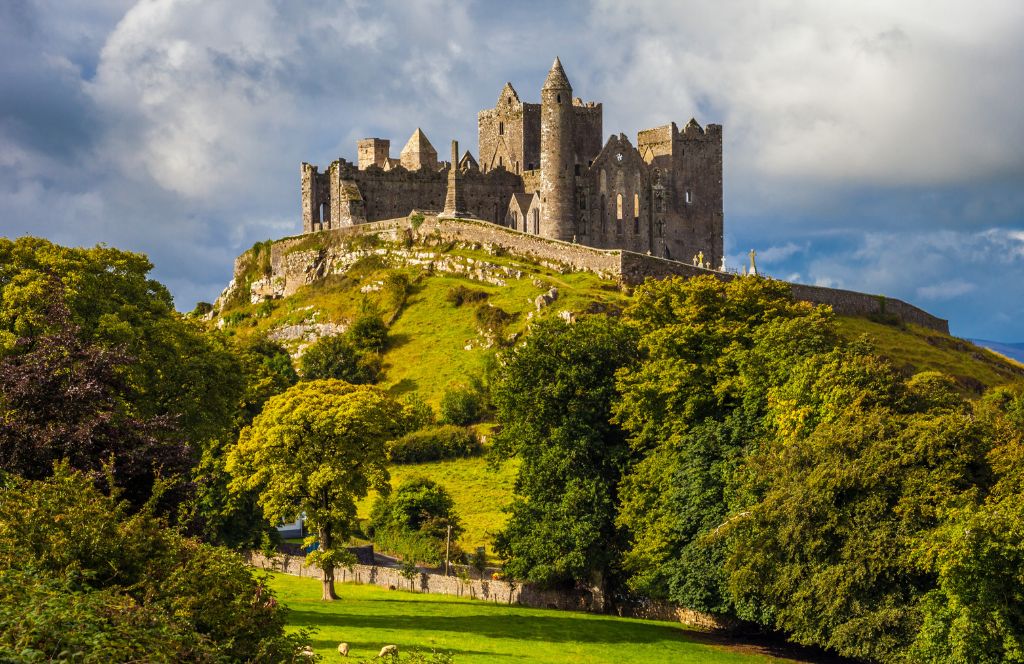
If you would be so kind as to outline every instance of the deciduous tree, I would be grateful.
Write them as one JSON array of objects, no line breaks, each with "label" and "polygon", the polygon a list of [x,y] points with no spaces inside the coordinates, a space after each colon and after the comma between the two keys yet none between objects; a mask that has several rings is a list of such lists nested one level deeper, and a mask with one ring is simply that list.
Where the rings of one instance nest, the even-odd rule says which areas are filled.
[{"label": "deciduous tree", "polygon": [[264,514],[272,522],[290,521],[302,516],[317,535],[319,547],[311,557],[323,570],[323,600],[336,599],[333,569],[344,557],[342,546],[352,531],[356,516],[355,503],[373,489],[387,494],[390,488],[387,468],[387,441],[400,433],[404,425],[402,407],[382,391],[368,386],[357,386],[337,380],[304,381],[268,400],[263,410],[241,434],[238,442],[229,455],[228,470],[233,476],[231,489],[238,492],[255,491]]}]

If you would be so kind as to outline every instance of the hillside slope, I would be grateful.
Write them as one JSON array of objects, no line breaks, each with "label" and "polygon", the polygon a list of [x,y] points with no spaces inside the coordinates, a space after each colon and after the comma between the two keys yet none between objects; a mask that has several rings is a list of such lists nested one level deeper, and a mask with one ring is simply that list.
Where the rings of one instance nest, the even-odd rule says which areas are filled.
[{"label": "hillside slope", "polygon": [[[532,320],[549,316],[570,316],[590,312],[617,312],[629,304],[631,298],[616,282],[588,272],[568,272],[556,265],[541,264],[488,247],[450,243],[430,246],[391,244],[375,239],[367,246],[353,246],[351,260],[313,279],[284,298],[254,302],[244,296],[252,283],[257,285],[271,247],[260,244],[238,259],[235,292],[226,294],[223,307],[213,320],[229,334],[244,338],[262,334],[278,340],[297,355],[319,336],[340,333],[360,311],[377,311],[389,325],[389,337],[384,352],[381,385],[397,396],[414,393],[436,406],[447,388],[485,377],[486,368],[499,347],[512,344]],[[978,394],[987,387],[1024,379],[1024,367],[964,340],[913,325],[886,324],[862,318],[839,317],[840,332],[848,339],[866,337],[877,350],[908,373],[933,370],[953,375],[966,393]],[[468,528],[460,543],[466,548],[489,544],[492,536],[504,523],[503,507],[510,501],[514,469],[510,464],[493,471],[479,458],[393,468],[393,484],[412,475],[425,475],[449,487]],[[537,297],[550,293],[557,288],[557,297],[538,308]],[[368,515],[370,498],[360,505],[360,516]]]}]

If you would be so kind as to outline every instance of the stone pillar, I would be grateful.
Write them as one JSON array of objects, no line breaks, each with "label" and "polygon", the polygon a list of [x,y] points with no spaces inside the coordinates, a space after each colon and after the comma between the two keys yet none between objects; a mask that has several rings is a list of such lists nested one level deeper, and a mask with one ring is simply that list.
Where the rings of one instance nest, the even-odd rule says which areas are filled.
[{"label": "stone pillar", "polygon": [[454,139],[451,143],[452,155],[448,175],[448,183],[444,209],[438,218],[453,218],[470,216],[466,210],[464,193],[461,188],[462,175],[458,167],[458,142]]}]

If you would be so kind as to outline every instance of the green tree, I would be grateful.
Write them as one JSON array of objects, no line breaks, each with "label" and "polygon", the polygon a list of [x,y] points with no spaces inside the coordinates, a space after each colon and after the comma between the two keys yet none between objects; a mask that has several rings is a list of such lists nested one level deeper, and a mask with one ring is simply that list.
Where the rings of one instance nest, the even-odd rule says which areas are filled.
[{"label": "green tree", "polygon": [[253,492],[232,492],[227,488],[231,478],[226,468],[228,450],[237,441],[240,431],[251,424],[269,398],[283,392],[299,380],[287,351],[281,345],[261,337],[238,343],[233,349],[241,363],[245,387],[236,415],[235,425],[229,433],[209,442],[204,446],[198,463],[193,473],[194,495],[190,520],[192,529],[207,541],[234,548],[262,547],[268,539],[275,541],[276,529],[266,522]]},{"label": "green tree", "polygon": [[618,524],[630,532],[631,540],[624,557],[630,587],[649,596],[664,597],[696,610],[726,613],[734,611],[723,565],[727,551],[722,541],[705,538],[730,516],[727,485],[746,454],[756,447],[764,431],[763,419],[773,386],[784,380],[794,361],[833,347],[837,342],[831,313],[793,300],[787,284],[751,277],[724,282],[710,277],[685,280],[677,278],[648,282],[636,291],[633,304],[624,311],[624,322],[639,335],[640,361],[621,370],[617,379],[621,399],[614,404],[615,419],[630,435],[630,445],[637,459],[623,480]]},{"label": "green tree", "polygon": [[273,662],[290,660],[307,636],[284,636],[284,612],[267,586],[239,557],[225,550],[182,537],[153,514],[152,503],[140,509],[98,491],[92,479],[64,464],[56,465],[48,479],[33,481],[13,477],[0,490],[0,659],[15,661],[252,661]]},{"label": "green tree", "polygon": [[403,481],[398,488],[388,495],[378,497],[371,511],[371,525],[375,528],[397,528],[403,530],[423,532],[435,537],[444,538],[448,526],[452,525],[454,537],[460,535],[462,530],[458,517],[454,510],[455,503],[450,494],[438,483],[430,479],[422,477],[412,477]]},{"label": "green tree", "polygon": [[379,356],[373,352],[366,352],[355,345],[346,334],[321,338],[303,354],[300,363],[303,380],[337,379],[356,384],[368,384],[376,381],[380,371]]},{"label": "green tree", "polygon": [[622,539],[615,525],[619,482],[629,463],[629,449],[621,429],[609,423],[615,395],[615,373],[635,360],[636,348],[635,334],[616,320],[601,316],[588,316],[571,325],[561,320],[544,321],[535,325],[523,343],[502,354],[493,382],[492,397],[502,429],[495,437],[493,452],[497,458],[520,457],[522,461],[515,483],[516,494],[508,524],[496,539],[496,549],[506,560],[504,568],[512,577],[546,585],[584,582],[604,586],[609,573],[618,566]]},{"label": "green tree", "polygon": [[304,515],[312,530],[318,533],[319,549],[310,557],[323,570],[323,600],[335,599],[334,566],[344,558],[342,546],[352,531],[356,520],[355,502],[373,489],[386,493],[390,490],[387,468],[387,442],[401,431],[404,425],[402,407],[380,390],[366,386],[357,386],[335,380],[304,381],[268,400],[261,414],[241,433],[238,443],[229,453],[228,470],[232,475],[231,490],[240,493],[251,491],[258,493],[258,503],[267,519],[273,522],[290,521]]}]

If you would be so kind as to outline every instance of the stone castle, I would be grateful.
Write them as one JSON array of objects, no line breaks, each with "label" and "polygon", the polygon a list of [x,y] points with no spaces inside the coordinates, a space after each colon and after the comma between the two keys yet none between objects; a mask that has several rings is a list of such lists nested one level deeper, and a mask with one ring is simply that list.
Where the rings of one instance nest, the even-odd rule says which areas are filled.
[{"label": "stone castle", "polygon": [[701,266],[717,266],[723,257],[722,127],[712,123],[703,128],[692,118],[681,130],[675,123],[639,132],[635,147],[624,134],[613,135],[603,144],[603,105],[577,98],[557,57],[542,87],[540,103],[523,102],[510,82],[505,84],[494,107],[478,113],[479,161],[467,150],[460,158],[457,141],[452,142],[451,162],[439,162],[437,152],[421,129],[416,129],[396,159],[390,156],[389,139],[369,138],[359,140],[357,164],[338,158],[322,174],[314,164],[301,164],[303,232],[309,233],[407,216],[415,210],[438,213],[445,218],[472,217],[537,236],[604,249],[619,249],[684,262],[699,255]]}]

